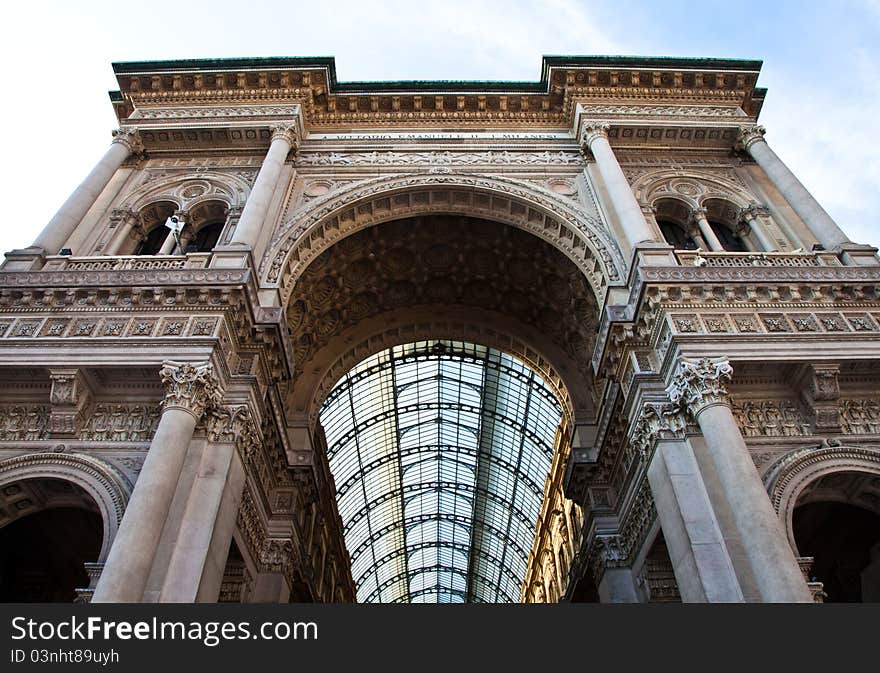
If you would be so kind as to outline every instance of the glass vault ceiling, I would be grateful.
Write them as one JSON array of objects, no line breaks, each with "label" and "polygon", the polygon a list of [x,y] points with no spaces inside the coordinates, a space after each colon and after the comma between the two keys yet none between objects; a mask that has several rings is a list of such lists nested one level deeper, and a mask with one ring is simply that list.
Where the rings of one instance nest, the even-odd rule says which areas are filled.
[{"label": "glass vault ceiling", "polygon": [[518,602],[551,463],[555,432],[562,416],[559,404],[541,377],[518,359],[484,346],[452,341],[430,341],[397,346],[372,356],[350,371],[334,388],[323,405],[320,418],[327,438],[330,466],[337,488],[337,498],[359,602],[488,602]]}]

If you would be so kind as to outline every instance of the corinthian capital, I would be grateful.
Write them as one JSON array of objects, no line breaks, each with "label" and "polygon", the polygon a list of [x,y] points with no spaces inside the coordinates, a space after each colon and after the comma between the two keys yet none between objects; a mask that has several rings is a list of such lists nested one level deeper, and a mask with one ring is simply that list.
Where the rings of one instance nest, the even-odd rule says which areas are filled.
[{"label": "corinthian capital", "polygon": [[758,218],[761,217],[769,216],[770,212],[768,208],[757,203],[753,203],[741,209],[738,214],[738,220],[742,222],[749,222]]},{"label": "corinthian capital", "polygon": [[263,543],[260,553],[259,562],[267,571],[274,572],[278,572],[283,570],[284,566],[290,564],[293,559],[293,544],[291,539],[285,538],[266,538]]},{"label": "corinthian capital", "polygon": [[143,152],[144,148],[137,128],[128,128],[124,129],[120,128],[113,131],[113,143],[119,143],[125,145],[132,154]]},{"label": "corinthian capital", "polygon": [[594,121],[583,121],[581,128],[581,136],[583,145],[589,147],[594,140],[598,138],[607,138],[611,126],[608,122]]},{"label": "corinthian capital", "polygon": [[270,127],[271,133],[271,138],[273,142],[277,139],[282,139],[288,142],[292,149],[296,149],[298,145],[298,130],[296,124],[280,124]]},{"label": "corinthian capital", "polygon": [[764,127],[759,125],[740,126],[739,132],[739,136],[735,146],[739,150],[747,151],[755,142],[762,141],[766,131]]},{"label": "corinthian capital", "polygon": [[165,396],[162,403],[163,410],[174,408],[184,410],[193,415],[197,421],[201,419],[207,406],[214,404],[219,396],[218,383],[213,371],[213,367],[207,362],[193,364],[170,361],[164,361],[160,373],[160,378],[165,388]]},{"label": "corinthian capital", "polygon": [[733,369],[726,357],[696,359],[682,358],[677,371],[667,389],[667,393],[673,404],[685,408],[695,416],[705,408],[714,404],[728,404],[727,384],[732,380]]}]

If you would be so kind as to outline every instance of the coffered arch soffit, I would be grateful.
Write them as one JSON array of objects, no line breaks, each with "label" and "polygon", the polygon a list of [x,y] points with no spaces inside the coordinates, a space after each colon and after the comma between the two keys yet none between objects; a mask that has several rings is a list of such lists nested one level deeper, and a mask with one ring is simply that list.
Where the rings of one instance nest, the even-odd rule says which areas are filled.
[{"label": "coffered arch soffit", "polygon": [[215,173],[185,173],[155,179],[129,193],[124,200],[121,207],[137,212],[154,202],[174,202],[179,210],[189,211],[206,202],[217,201],[225,203],[227,207],[243,207],[250,189],[249,184],[243,179],[233,174]]},{"label": "coffered arch soffit", "polygon": [[594,405],[590,395],[591,381],[574,360],[540,331],[509,316],[477,308],[458,306],[437,311],[434,307],[422,307],[414,311],[409,309],[386,312],[349,327],[311,357],[307,367],[293,382],[289,390],[287,409],[291,418],[307,418],[310,429],[314,429],[324,400],[336,383],[355,366],[372,355],[396,345],[426,340],[448,340],[478,343],[514,355],[539,373],[556,395],[567,418],[593,418]]},{"label": "coffered arch soffit", "polygon": [[[874,484],[880,479],[880,450],[869,447],[835,446],[816,446],[800,449],[785,455],[770,466],[764,475],[763,479],[772,503],[784,525],[790,545],[797,552],[793,526],[794,509],[813,491],[824,491],[823,500],[833,499],[851,503],[880,514],[880,494],[873,491],[854,492],[861,475]],[[840,497],[835,497],[831,492],[838,488],[834,480],[841,480]]]},{"label": "coffered arch soffit", "polygon": [[433,213],[469,216],[491,220],[523,229],[546,241],[568,257],[587,279],[599,305],[603,302],[607,285],[620,283],[624,279],[626,264],[612,235],[598,219],[548,191],[524,182],[504,177],[446,173],[427,173],[419,175],[388,176],[349,185],[343,190],[309,202],[293,213],[276,234],[261,264],[262,285],[281,287],[283,305],[287,304],[297,280],[312,260],[336,242],[364,228],[392,220]]},{"label": "coffered arch soffit", "polygon": [[475,217],[436,214],[393,220],[360,230],[336,242],[313,259],[298,278],[285,314],[293,351],[295,391],[292,411],[300,415],[313,412],[312,404],[324,375],[344,353],[363,344],[390,327],[409,329],[401,342],[440,338],[480,343],[520,356],[548,379],[572,378],[564,387],[572,392],[559,395],[561,403],[571,409],[590,409],[591,354],[595,344],[599,307],[587,278],[559,249],[523,229]]},{"label": "coffered arch soffit", "polygon": [[648,173],[638,178],[632,187],[638,201],[643,204],[652,206],[662,199],[674,199],[682,202],[692,208],[702,207],[717,208],[719,203],[726,202],[737,208],[747,207],[754,199],[743,187],[716,175],[697,171],[660,170]]}]

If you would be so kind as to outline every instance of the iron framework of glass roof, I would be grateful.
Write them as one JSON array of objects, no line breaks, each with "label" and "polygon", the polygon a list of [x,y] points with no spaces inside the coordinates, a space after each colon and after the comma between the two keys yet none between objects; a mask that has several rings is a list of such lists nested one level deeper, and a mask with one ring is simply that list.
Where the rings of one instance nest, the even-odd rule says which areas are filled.
[{"label": "iron framework of glass roof", "polygon": [[559,403],[543,379],[519,359],[480,345],[450,341],[424,341],[389,348],[361,362],[334,387],[322,406],[320,419],[327,439],[329,463],[337,488],[336,496],[359,602],[518,602],[552,459],[555,434],[563,413]]}]

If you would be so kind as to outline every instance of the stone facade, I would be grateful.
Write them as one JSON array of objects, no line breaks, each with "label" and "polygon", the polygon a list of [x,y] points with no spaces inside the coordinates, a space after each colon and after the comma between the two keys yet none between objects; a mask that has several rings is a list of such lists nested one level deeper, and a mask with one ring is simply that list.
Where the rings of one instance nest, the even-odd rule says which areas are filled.
[{"label": "stone facade", "polygon": [[[69,481],[103,518],[103,543],[79,596],[97,601],[354,601],[355,593],[318,412],[331,386],[354,365],[382,348],[419,339],[461,339],[498,348],[525,360],[553,386],[564,410],[522,592],[522,601],[810,601],[824,594],[800,548],[794,510],[806,502],[842,501],[880,515],[880,272],[876,249],[851,242],[775,154],[757,123],[765,91],[756,86],[760,62],[705,59],[547,57],[542,81],[528,84],[337,83],[333,60],[277,59],[116,64],[119,89],[110,96],[120,124],[106,154],[30,247],[8,252],[0,274],[0,484],[4,497],[0,528],[32,511],[15,489],[35,478]],[[162,226],[172,214],[185,222],[179,241]],[[835,488],[831,475],[858,475]]]}]

